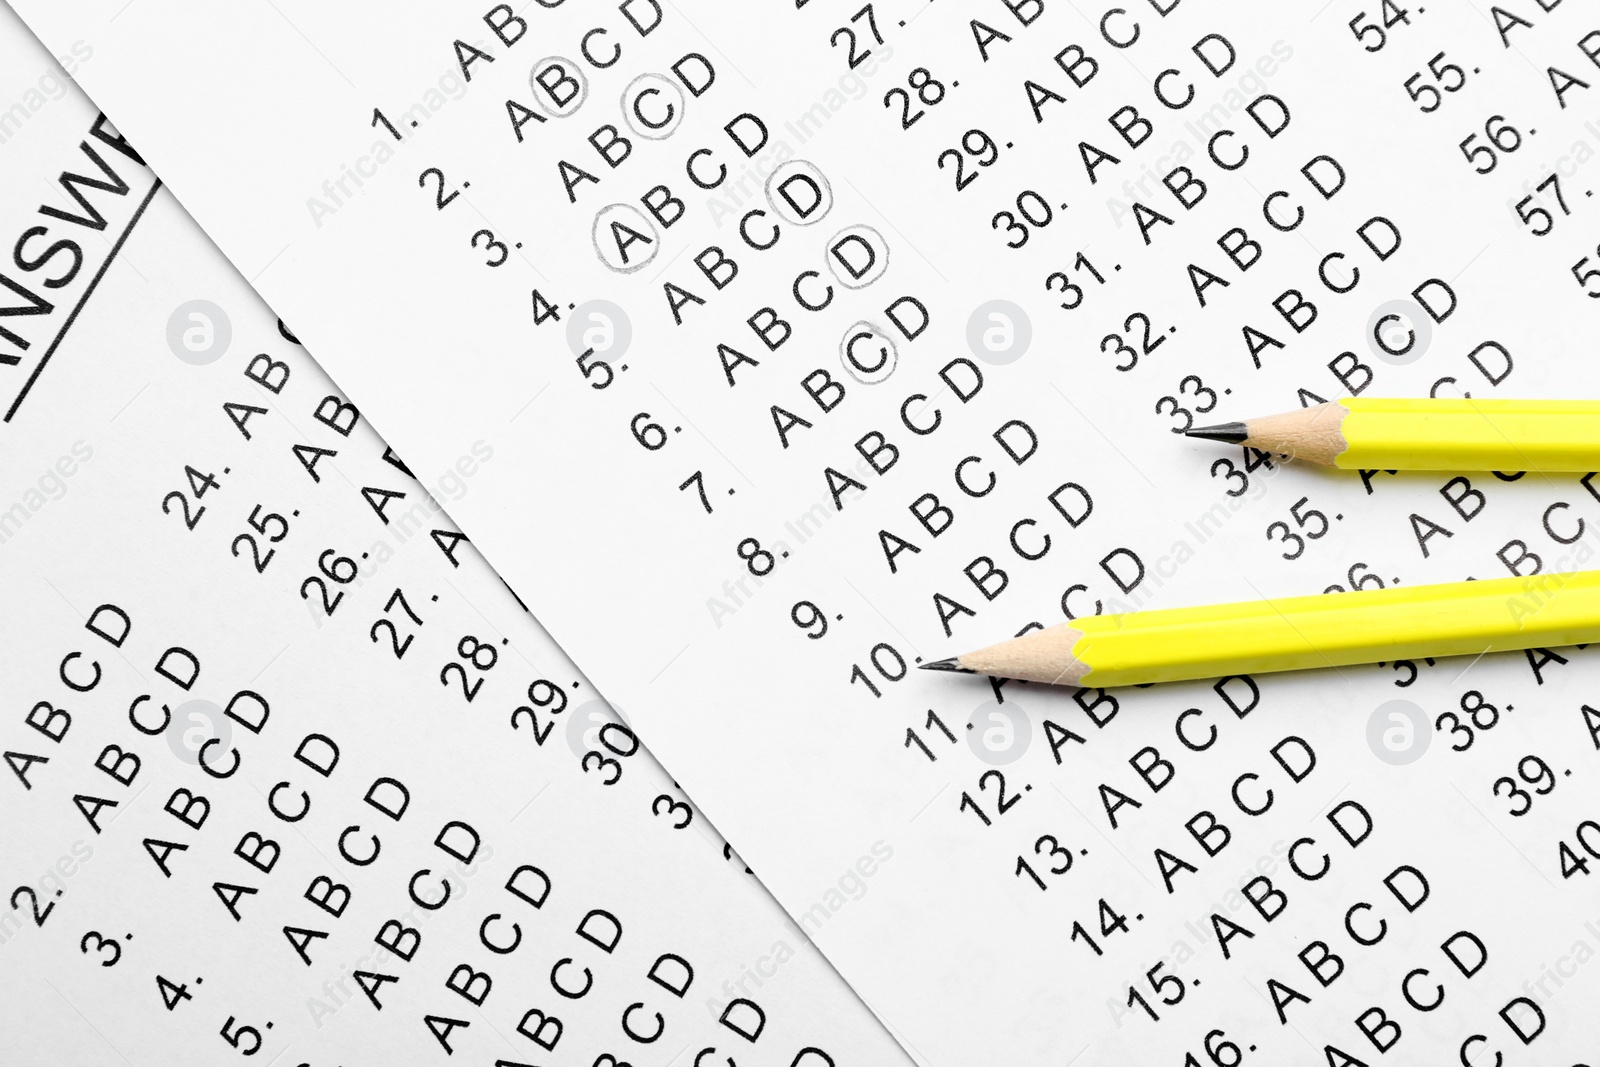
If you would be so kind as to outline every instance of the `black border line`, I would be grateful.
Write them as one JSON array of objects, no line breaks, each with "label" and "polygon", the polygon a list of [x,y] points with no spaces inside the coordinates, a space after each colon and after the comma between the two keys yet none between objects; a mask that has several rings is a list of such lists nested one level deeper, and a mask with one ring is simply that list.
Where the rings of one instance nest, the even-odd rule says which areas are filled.
[{"label": "black border line", "polygon": [[60,330],[36,365],[1,421],[9,423],[26,397],[88,300],[95,290],[162,184],[158,178],[136,210],[88,286],[79,299]]}]

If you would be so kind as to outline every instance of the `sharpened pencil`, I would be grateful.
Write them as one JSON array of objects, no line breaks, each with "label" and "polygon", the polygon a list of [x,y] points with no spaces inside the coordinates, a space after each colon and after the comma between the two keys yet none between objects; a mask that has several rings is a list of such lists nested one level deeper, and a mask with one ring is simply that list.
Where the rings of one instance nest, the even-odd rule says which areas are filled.
[{"label": "sharpened pencil", "polygon": [[1272,416],[1187,430],[1187,436],[1233,443],[1341,469],[1585,472],[1600,470],[1600,401],[1351,398]]},{"label": "sharpened pencil", "polygon": [[1369,663],[1564,646],[1600,641],[1600,570],[1341,593],[1085,617],[949,659],[923,664],[921,669],[973,673],[1054,684],[1100,688]]}]

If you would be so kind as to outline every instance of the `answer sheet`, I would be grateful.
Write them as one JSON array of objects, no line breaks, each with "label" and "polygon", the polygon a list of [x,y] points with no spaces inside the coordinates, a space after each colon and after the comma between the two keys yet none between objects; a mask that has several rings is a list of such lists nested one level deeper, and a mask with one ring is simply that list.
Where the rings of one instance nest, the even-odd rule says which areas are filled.
[{"label": "answer sheet", "polygon": [[[413,470],[443,471],[492,448],[450,514],[918,1063],[1374,1063],[1381,1059],[1567,1065],[1594,1059],[1600,749],[1594,654],[1574,649],[1103,692],[1048,689],[919,672],[916,665],[1083,614],[1580,568],[1592,565],[1600,491],[1591,478],[1327,472],[1177,437],[1186,428],[1353,395],[1594,396],[1596,61],[1600,31],[1584,5],[1142,0],[1121,7],[1050,0],[464,2],[362,6],[284,0],[219,7],[190,0],[20,0],[15,7],[54,52],[92,45],[78,81]],[[390,530],[410,505],[352,484],[344,488]],[[435,1063],[452,1051],[415,1016],[397,1025]],[[505,1030],[522,1006],[483,1006]]]},{"label": "answer sheet", "polygon": [[[0,218],[23,246],[40,273],[4,273],[51,304],[33,319],[0,318],[34,352],[55,353],[6,424],[0,538],[3,662],[0,979],[7,1006],[1,1060],[13,1064],[399,1063],[446,1053],[477,1063],[890,1064],[909,1062],[743,864],[583,676],[524,611],[441,508],[466,498],[498,458],[485,440],[444,469],[406,469],[66,76],[96,58],[87,40],[50,56],[8,11],[0,11],[0,84],[20,108],[1,145]],[[895,854],[886,841],[835,888],[857,899]],[[124,191],[89,187],[85,209],[61,174],[100,173],[97,156]],[[362,493],[391,497],[395,523],[380,523]]]}]

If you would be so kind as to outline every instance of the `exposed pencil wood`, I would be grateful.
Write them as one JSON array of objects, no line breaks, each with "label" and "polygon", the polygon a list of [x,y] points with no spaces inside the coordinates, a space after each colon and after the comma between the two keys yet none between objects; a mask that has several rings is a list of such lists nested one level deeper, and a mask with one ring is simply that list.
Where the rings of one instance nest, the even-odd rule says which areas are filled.
[{"label": "exposed pencil wood", "polygon": [[1296,412],[1247,420],[1248,442],[1261,441],[1255,447],[1321,465],[1332,465],[1347,449],[1347,440],[1341,428],[1349,413],[1342,404],[1335,402],[1309,407]]},{"label": "exposed pencil wood", "polygon": [[[1261,417],[1219,427],[1196,428],[1187,432],[1189,436],[1226,440],[1260,450],[1284,455],[1308,462],[1330,466],[1347,450],[1347,442],[1341,428],[1349,412],[1341,403],[1331,402],[1277,415]],[[1241,424],[1245,433],[1241,439],[1232,428]]]},{"label": "exposed pencil wood", "polygon": [[1082,631],[1069,624],[1061,624],[954,658],[962,669],[976,673],[1052,684],[1077,685],[1090,668],[1072,655],[1072,650],[1082,636]]}]

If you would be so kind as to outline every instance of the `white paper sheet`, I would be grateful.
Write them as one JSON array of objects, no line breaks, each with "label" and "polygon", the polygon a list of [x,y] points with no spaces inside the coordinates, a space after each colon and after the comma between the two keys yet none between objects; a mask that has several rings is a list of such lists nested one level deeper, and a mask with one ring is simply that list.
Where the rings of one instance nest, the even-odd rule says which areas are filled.
[{"label": "white paper sheet", "polygon": [[[92,41],[82,79],[237,267],[281,313],[402,453],[441,470],[483,439],[496,455],[452,513],[564,647],[614,700],[839,968],[919,1062],[1373,1062],[1381,1056],[1565,1064],[1589,1054],[1593,906],[1578,833],[1598,803],[1590,655],[1578,650],[1118,692],[1060,692],[919,674],[914,665],[1079,613],[1589,566],[1600,497],[1580,478],[1337,475],[1183,441],[1167,431],[1346,394],[1595,395],[1589,350],[1593,41],[1583,8],[1206,3],[710,3],[351,6],[23,1],[16,6],[47,42]],[[895,849],[858,902],[835,887],[878,840]],[[825,217],[797,217],[825,186]]]},{"label": "white paper sheet", "polygon": [[[446,468],[409,473],[159,185],[153,172],[92,132],[116,137],[63,71],[95,60],[90,44],[66,48],[58,65],[8,12],[0,30],[4,92],[28,112],[4,135],[0,216],[9,235],[49,227],[22,247],[25,260],[57,250],[37,271],[4,271],[54,305],[48,313],[0,320],[31,345],[10,372],[31,373],[52,338],[54,353],[6,425],[0,539],[4,691],[0,962],[6,1064],[147,1064],[415,1062],[436,1055],[474,1063],[904,1063],[894,1043],[593,688],[519,605],[442,509],[472,495],[499,457],[482,441]],[[75,206],[59,175],[84,172],[93,150],[128,189],[86,191],[105,228],[40,211]],[[82,255],[77,278],[53,289],[42,285]],[[389,504],[386,525],[368,501]]]}]

